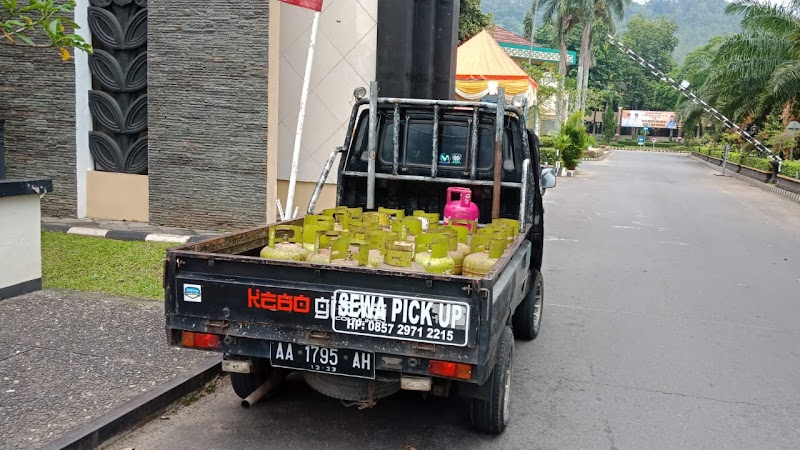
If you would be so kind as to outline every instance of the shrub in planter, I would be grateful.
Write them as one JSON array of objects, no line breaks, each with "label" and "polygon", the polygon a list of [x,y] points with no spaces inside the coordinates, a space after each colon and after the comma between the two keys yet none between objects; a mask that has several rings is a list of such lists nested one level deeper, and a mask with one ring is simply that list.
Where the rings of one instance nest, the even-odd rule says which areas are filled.
[{"label": "shrub in planter", "polygon": [[783,161],[781,167],[780,173],[785,176],[800,179],[800,161]]},{"label": "shrub in planter", "polygon": [[574,170],[577,166],[585,150],[589,147],[590,139],[582,120],[582,115],[580,111],[577,111],[568,117],[567,121],[562,125],[560,133],[556,137],[554,141],[555,147],[561,151],[561,157],[567,170]]},{"label": "shrub in planter", "polygon": [[769,172],[773,171],[769,163],[769,159],[765,158],[760,158],[756,157],[746,156],[743,160],[742,164],[749,167],[763,171]]}]

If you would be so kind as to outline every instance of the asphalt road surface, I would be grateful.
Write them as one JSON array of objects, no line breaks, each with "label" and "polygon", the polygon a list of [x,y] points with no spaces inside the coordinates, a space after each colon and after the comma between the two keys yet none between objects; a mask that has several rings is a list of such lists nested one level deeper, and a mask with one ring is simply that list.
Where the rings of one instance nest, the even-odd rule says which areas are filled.
[{"label": "asphalt road surface", "polygon": [[731,178],[715,176],[714,170],[687,156],[617,151],[602,161],[583,163],[577,178],[560,178],[558,187],[546,193],[545,313],[542,332],[535,342],[518,341],[513,381],[512,420],[505,434],[497,438],[475,434],[468,425],[465,408],[458,400],[424,399],[413,393],[402,393],[379,403],[376,409],[359,411],[316,393],[299,380],[289,380],[282,395],[244,411],[224,379],[217,391],[112,444],[110,448],[162,449],[326,448],[337,449],[366,448],[412,449],[447,448],[587,448],[633,449],[660,448],[800,448],[800,205]]}]

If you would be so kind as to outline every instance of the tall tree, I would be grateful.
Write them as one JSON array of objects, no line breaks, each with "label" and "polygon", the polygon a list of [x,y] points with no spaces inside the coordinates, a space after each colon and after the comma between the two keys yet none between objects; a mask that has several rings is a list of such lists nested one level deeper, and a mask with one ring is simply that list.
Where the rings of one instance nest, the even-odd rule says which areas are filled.
[{"label": "tall tree", "polygon": [[615,30],[615,17],[619,20],[623,19],[625,5],[630,4],[630,0],[584,0],[581,4],[585,9],[581,15],[583,24],[580,47],[579,76],[577,82],[576,110],[584,111],[588,94],[589,71],[593,63],[592,42],[595,37],[593,33],[594,27],[598,22],[606,26],[603,32],[607,31],[613,34]]},{"label": "tall tree", "polygon": [[737,119],[743,119],[751,115],[761,116],[774,107],[788,103],[797,104],[800,99],[800,0],[792,0],[784,5],[775,5],[762,0],[735,0],[725,8],[727,13],[741,15],[743,32],[732,36],[720,45],[702,93],[718,109]]},{"label": "tall tree", "polygon": [[[707,44],[689,53],[686,57],[684,62],[673,78],[677,80],[685,80],[689,82],[692,90],[697,93],[701,93],[705,90],[704,86],[711,71],[714,58],[719,51],[719,47],[724,43],[727,38],[723,36],[717,36]],[[690,130],[694,129],[696,125],[700,124],[702,118],[706,114],[703,107],[689,100],[685,97],[680,95],[676,103],[676,111],[681,118],[682,125],[684,130]]]},{"label": "tall tree", "polygon": [[[597,55],[597,65],[590,75],[589,84],[601,90],[613,85],[621,95],[620,105],[628,109],[669,109],[674,107],[674,99],[663,98],[672,102],[666,105],[660,103],[658,92],[660,81],[642,67],[632,61],[624,54],[605,40],[599,40],[593,49]],[[627,28],[620,39],[628,47],[665,73],[669,73],[676,67],[671,55],[678,40],[674,34],[677,26],[674,22],[664,17],[656,19],[648,19],[643,16],[635,16],[629,19]]]},{"label": "tall tree", "polygon": [[567,75],[567,42],[569,34],[579,22],[579,17],[574,13],[581,10],[576,10],[575,5],[582,0],[545,0],[542,2],[543,16],[547,22],[553,23],[557,29],[557,39],[560,57],[559,60],[559,74],[560,76],[558,88],[559,93],[556,103],[556,114],[559,123],[564,123],[567,117],[568,107],[566,98],[563,93],[564,91],[564,79]]},{"label": "tall tree", "polygon": [[481,0],[460,0],[459,31],[459,43],[464,42],[480,32],[482,30],[492,25],[493,18],[491,14],[483,13],[481,9]]}]

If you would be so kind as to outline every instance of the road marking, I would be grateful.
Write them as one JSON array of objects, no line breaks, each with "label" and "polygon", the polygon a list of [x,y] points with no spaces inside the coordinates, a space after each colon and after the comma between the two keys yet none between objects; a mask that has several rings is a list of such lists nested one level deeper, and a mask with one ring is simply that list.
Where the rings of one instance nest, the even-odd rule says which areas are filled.
[{"label": "road marking", "polygon": [[546,242],[557,241],[577,242],[579,241],[576,239],[563,238],[555,237],[548,237],[544,239]]},{"label": "road marking", "polygon": [[659,242],[659,244],[677,245],[682,246],[686,246],[690,245],[688,243],[678,242]]},{"label": "road marking", "polygon": [[642,227],[624,226],[612,226],[612,228],[621,229],[631,229],[640,230],[644,228]]}]

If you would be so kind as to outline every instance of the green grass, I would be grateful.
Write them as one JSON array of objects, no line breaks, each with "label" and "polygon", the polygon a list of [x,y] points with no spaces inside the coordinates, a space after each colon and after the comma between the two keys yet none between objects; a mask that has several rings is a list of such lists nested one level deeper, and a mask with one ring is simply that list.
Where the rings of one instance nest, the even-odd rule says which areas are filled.
[{"label": "green grass", "polygon": [[42,239],[43,284],[45,288],[55,288],[87,291],[142,298],[163,300],[162,278],[163,262],[166,249],[178,245],[166,243],[118,241],[109,239],[71,235],[62,233],[43,231]]}]

